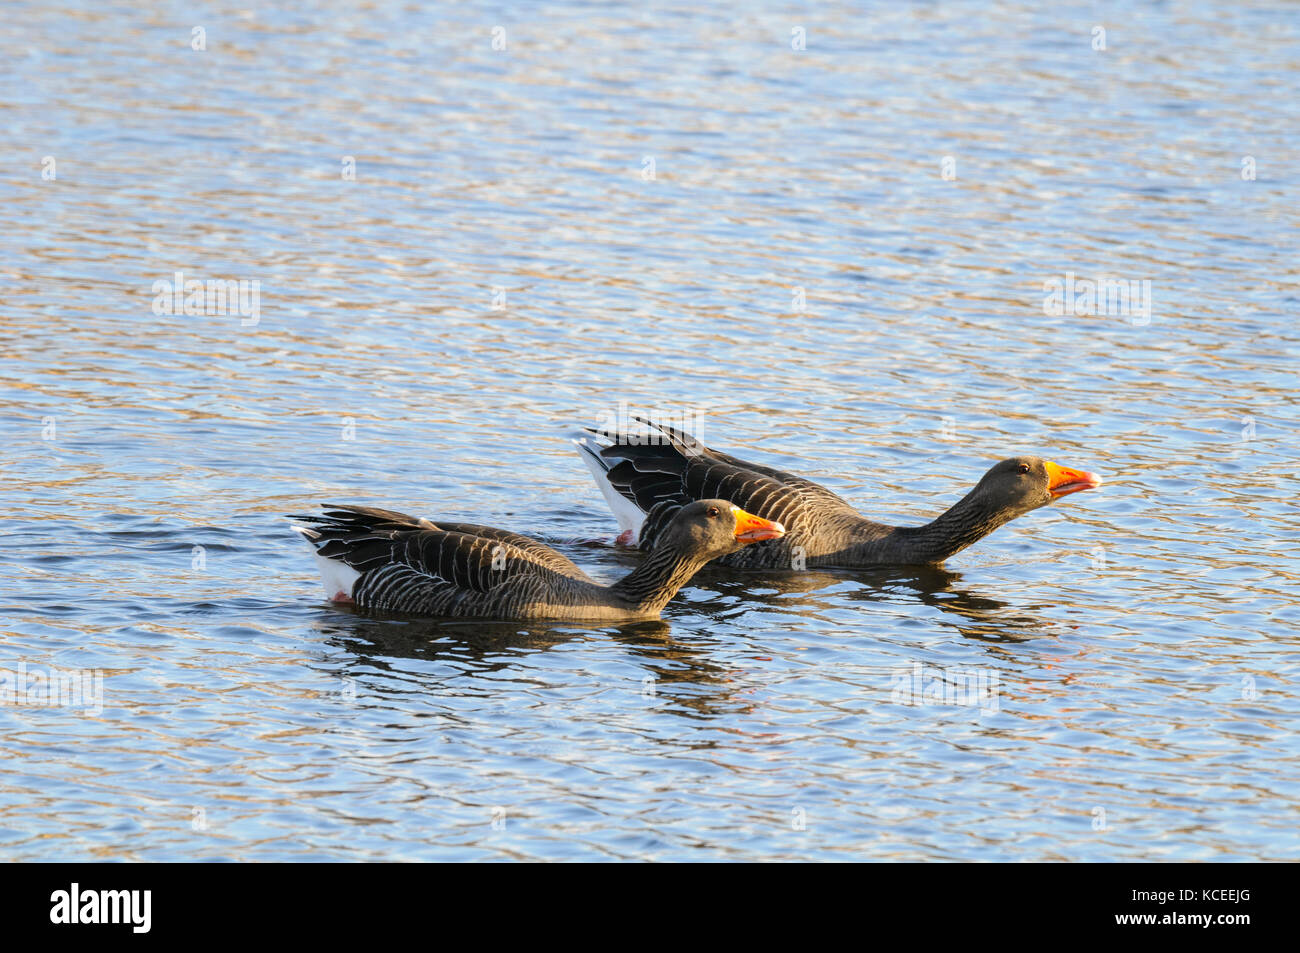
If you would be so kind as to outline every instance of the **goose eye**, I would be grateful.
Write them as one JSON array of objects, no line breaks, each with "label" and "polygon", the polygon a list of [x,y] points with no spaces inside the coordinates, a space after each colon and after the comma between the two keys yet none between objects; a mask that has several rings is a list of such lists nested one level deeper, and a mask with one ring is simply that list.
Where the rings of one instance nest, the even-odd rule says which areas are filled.
[{"label": "goose eye", "polygon": [[719,509],[715,506],[711,507],[707,510],[707,516],[711,518],[717,518],[719,515]]},{"label": "goose eye", "polygon": [[1021,464],[1018,468],[1018,472],[1022,474],[1027,474],[1030,470],[1029,464]]}]

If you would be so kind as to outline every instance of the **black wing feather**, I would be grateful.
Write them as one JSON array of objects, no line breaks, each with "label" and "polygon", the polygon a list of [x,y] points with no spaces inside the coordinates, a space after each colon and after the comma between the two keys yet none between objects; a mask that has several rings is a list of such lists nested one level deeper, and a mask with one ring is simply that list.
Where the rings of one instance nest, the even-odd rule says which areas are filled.
[{"label": "black wing feather", "polygon": [[491,527],[457,523],[439,524],[392,511],[366,507],[328,506],[321,515],[292,517],[306,523],[305,533],[320,555],[341,561],[362,574],[353,586],[353,600],[365,607],[434,615],[482,614],[496,609],[506,613],[516,606],[552,595],[567,582],[591,583],[591,579],[566,557],[533,539]]},{"label": "black wing feather", "polygon": [[599,452],[609,466],[607,476],[612,487],[648,515],[640,534],[642,548],[653,548],[655,538],[679,507],[696,499],[723,498],[758,516],[784,523],[788,531],[798,530],[800,524],[824,516],[855,519],[859,515],[849,503],[823,486],[796,475],[752,463],[708,448],[680,430],[635,417],[667,438],[630,443],[626,437],[605,433],[600,434],[614,441]]}]

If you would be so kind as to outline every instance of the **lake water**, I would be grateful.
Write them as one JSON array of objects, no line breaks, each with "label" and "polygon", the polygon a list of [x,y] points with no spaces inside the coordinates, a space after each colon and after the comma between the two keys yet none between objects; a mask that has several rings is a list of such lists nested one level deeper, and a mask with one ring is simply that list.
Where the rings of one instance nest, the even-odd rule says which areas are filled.
[{"label": "lake water", "polygon": [[[34,685],[61,674],[88,679],[81,705],[7,696],[0,709],[0,854],[14,860],[601,859],[1283,860],[1300,857],[1296,558],[1300,10],[1240,3],[857,5],[526,5],[508,20],[497,5],[305,4],[293,13],[11,3],[0,28],[4,170],[0,178],[1,669]],[[1103,474],[1107,484],[1015,521],[938,570],[753,575],[707,569],[668,606],[662,623],[613,628],[451,625],[363,617],[326,604],[309,552],[282,517],[326,501],[365,503],[536,534],[607,580],[636,564],[609,544],[617,528],[566,436],[621,407],[691,416],[706,444],[820,480],[878,519],[923,523],[960,497],[995,459],[1026,452]],[[244,308],[169,314],[163,290],[179,271],[185,279],[246,281]],[[1135,283],[1131,300],[1053,309],[1050,289],[1104,277]],[[942,684],[983,684],[985,695],[932,694]]]}]

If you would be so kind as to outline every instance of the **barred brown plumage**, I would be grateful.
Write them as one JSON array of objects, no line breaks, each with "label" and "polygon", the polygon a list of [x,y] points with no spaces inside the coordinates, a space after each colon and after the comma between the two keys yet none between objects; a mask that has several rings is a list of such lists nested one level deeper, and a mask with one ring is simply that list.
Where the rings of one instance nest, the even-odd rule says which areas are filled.
[{"label": "barred brown plumage", "polygon": [[587,437],[574,441],[625,532],[644,550],[656,550],[668,525],[683,506],[702,498],[722,498],[759,516],[784,524],[784,536],[718,558],[720,564],[739,568],[793,569],[901,564],[936,565],[1015,518],[1064,495],[1101,485],[1101,478],[1087,471],[1073,470],[1033,456],[1014,457],[995,464],[967,495],[932,522],[916,527],[898,527],[875,522],[860,515],[852,505],[823,486],[793,474],[745,461],[709,448],[684,432],[637,416],[652,438],[595,430],[587,432],[606,441],[602,445]]},{"label": "barred brown plumage", "polygon": [[784,530],[777,522],[758,518],[719,498],[679,506],[660,534],[660,547],[634,571],[611,586],[600,585],[563,555],[533,539],[494,527],[459,523],[435,523],[396,512],[368,507],[326,506],[320,515],[290,517],[303,523],[298,528],[317,551],[328,594],[337,601],[349,601],[368,609],[421,616],[514,620],[625,620],[657,617],[672,596],[709,560],[734,551],[750,543],[778,537]]}]

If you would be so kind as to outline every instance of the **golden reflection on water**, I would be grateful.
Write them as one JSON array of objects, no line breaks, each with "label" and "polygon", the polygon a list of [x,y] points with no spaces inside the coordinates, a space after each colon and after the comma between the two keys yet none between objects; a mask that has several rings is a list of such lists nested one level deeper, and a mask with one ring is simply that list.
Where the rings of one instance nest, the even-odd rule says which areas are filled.
[{"label": "golden reflection on water", "polygon": [[[25,82],[11,87],[2,113],[15,151],[0,204],[1,663],[105,672],[102,715],[0,704],[0,847],[17,859],[475,859],[484,858],[1291,859],[1296,855],[1295,633],[1295,254],[1296,103],[1259,94],[1295,78],[1294,30],[1258,6],[1196,3],[1123,12],[1125,38],[1101,59],[1058,13],[994,3],[978,18],[913,6],[823,10],[802,55],[789,50],[787,14],[761,4],[743,15],[677,7],[611,12],[554,4],[508,26],[509,51],[494,51],[479,12],[376,3],[356,12],[245,10],[212,30],[201,54],[168,14],[20,3],[0,27],[0,46]],[[536,533],[606,579],[636,562],[605,544],[615,526],[566,440],[572,426],[601,422],[619,404],[699,410],[705,443],[822,481],[879,520],[921,523],[960,497],[994,459],[1026,451],[1106,474],[1106,487],[1025,516],[938,570],[738,575],[709,568],[651,626],[521,629],[369,619],[320,603],[312,562],[281,516],[320,501],[365,502]],[[1153,316],[1045,315],[1043,284],[1068,272],[1153,281]],[[151,286],[174,274],[261,282],[261,317],[154,315]],[[896,704],[890,684],[912,670],[998,675],[998,710]],[[817,818],[798,842],[787,836],[792,805]],[[489,824],[498,805],[515,812],[507,834]],[[1092,830],[1100,806],[1116,824]]]}]

